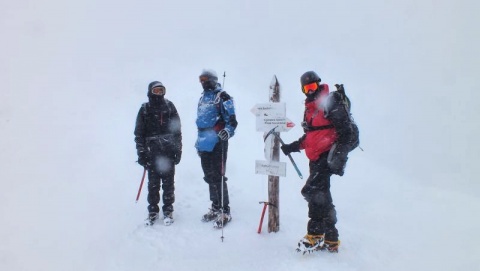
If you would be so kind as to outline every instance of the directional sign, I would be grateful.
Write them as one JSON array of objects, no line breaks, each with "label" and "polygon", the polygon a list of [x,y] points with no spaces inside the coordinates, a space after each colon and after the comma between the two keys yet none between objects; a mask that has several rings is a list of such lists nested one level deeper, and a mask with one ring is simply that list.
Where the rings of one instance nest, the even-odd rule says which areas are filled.
[{"label": "directional sign", "polygon": [[278,126],[276,131],[279,132],[287,131],[296,125],[292,121],[285,117],[286,108],[285,103],[261,103],[256,105],[250,110],[256,117],[256,131],[268,131],[277,126]]},{"label": "directional sign", "polygon": [[285,177],[286,175],[286,163],[284,162],[264,161],[260,160],[256,160],[255,171],[256,174],[261,174],[274,176],[278,176]]},{"label": "directional sign", "polygon": [[280,132],[288,131],[296,125],[289,119],[285,117],[281,118],[280,116],[279,118],[257,117],[256,120],[256,131],[262,131],[266,132],[269,131],[274,128],[277,127],[275,131]]},{"label": "directional sign", "polygon": [[259,103],[261,104],[256,104],[251,110],[252,113],[257,117],[267,117],[272,118],[285,117],[286,113],[286,108],[285,103]]}]

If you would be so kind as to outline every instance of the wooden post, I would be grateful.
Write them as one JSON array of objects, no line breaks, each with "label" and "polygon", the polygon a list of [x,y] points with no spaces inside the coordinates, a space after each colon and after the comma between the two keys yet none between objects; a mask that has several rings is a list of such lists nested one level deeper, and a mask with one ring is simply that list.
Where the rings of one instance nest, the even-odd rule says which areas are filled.
[{"label": "wooden post", "polygon": [[[268,175],[268,194],[269,209],[268,232],[278,232],[280,227],[279,218],[279,177]],[[270,94],[269,101],[276,103],[280,102],[280,85],[275,75],[270,86]],[[280,143],[278,139],[274,136],[274,142],[272,148],[272,161],[279,161],[279,147]]]}]

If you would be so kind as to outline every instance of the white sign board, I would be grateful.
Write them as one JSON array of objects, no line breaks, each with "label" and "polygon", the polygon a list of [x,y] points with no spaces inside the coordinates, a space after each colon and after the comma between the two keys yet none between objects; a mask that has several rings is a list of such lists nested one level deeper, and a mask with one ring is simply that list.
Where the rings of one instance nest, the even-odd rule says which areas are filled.
[{"label": "white sign board", "polygon": [[256,160],[255,171],[256,174],[262,174],[266,175],[277,176],[286,177],[286,163],[284,162],[264,161],[260,160]]},{"label": "white sign board", "polygon": [[256,105],[250,110],[256,117],[256,131],[262,131],[267,132],[276,127],[277,127],[276,132],[282,132],[290,130],[295,125],[292,121],[285,117],[286,112],[286,108],[285,103],[261,103]]},{"label": "white sign board", "polygon": [[288,131],[296,125],[289,119],[284,117],[282,118],[265,118],[257,117],[256,120],[256,131],[262,131],[267,132],[276,127],[278,127],[274,130],[277,132],[283,132]]},{"label": "white sign board", "polygon": [[259,103],[254,106],[251,110],[251,111],[256,117],[260,117],[279,118],[285,117],[286,113],[286,107],[285,103]]}]

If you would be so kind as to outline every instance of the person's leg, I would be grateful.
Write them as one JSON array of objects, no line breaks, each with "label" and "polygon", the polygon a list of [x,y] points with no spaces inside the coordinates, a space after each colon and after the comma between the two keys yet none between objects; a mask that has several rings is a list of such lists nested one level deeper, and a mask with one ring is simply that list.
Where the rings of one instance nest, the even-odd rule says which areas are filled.
[{"label": "person's leg", "polygon": [[173,165],[173,160],[172,162],[172,166],[170,170],[166,172],[161,174],[162,178],[162,187],[163,193],[162,197],[163,203],[162,210],[164,214],[164,215],[168,215],[172,214],[174,210],[173,205],[175,201],[175,187],[174,180],[175,172],[175,168]]},{"label": "person's leg", "polygon": [[157,215],[159,211],[159,207],[158,204],[160,200],[160,176],[153,170],[149,169],[148,172],[148,193],[147,200],[149,204],[147,208],[149,213],[157,213]]}]

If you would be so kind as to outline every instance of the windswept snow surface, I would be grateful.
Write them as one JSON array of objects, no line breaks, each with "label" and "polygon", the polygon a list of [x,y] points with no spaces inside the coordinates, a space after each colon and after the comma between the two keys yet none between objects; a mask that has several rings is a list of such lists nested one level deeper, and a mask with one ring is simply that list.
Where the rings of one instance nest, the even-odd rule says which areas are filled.
[{"label": "windswept snow surface", "polygon": [[[376,1],[252,1],[136,1],[81,1],[11,1],[0,8],[0,80],[2,87],[0,94],[0,199],[0,270],[24,271],[39,270],[51,271],[212,270],[356,270],[360,271],[385,270],[480,270],[479,230],[480,226],[479,143],[479,75],[478,1],[438,1],[431,3],[408,0],[398,4]],[[267,176],[254,174],[255,160],[264,159],[262,133],[255,131],[255,119],[250,110],[255,104],[268,102],[268,86],[274,74],[279,78],[288,118],[298,125],[281,135],[286,143],[300,138],[304,98],[299,89],[299,76],[307,70],[315,70],[332,89],[335,83],[343,83],[352,102],[352,111],[361,131],[361,148],[351,152],[345,176],[332,176],[332,192],[337,211],[341,245],[339,254],[317,253],[304,256],[295,252],[297,242],[306,233],[307,205],[300,193],[305,180],[300,180],[287,158],[287,177],[280,179],[280,232],[268,234],[266,218],[261,235],[256,233],[264,201],[268,199]],[[184,147],[182,162],[177,166],[176,183],[175,222],[170,226],[145,227],[147,190],[145,182],[139,202],[135,201],[143,170],[137,163],[133,134],[136,114],[146,98],[147,84],[156,79],[166,85],[166,97],[175,103],[181,117]],[[201,91],[198,76],[203,68],[213,68],[221,76],[226,71],[225,88],[235,99],[239,125],[235,135],[230,141],[227,173],[233,219],[222,232],[199,220],[209,207],[208,192],[194,146],[196,137],[195,114]],[[308,162],[303,152],[292,155],[306,179],[308,175]]]}]

